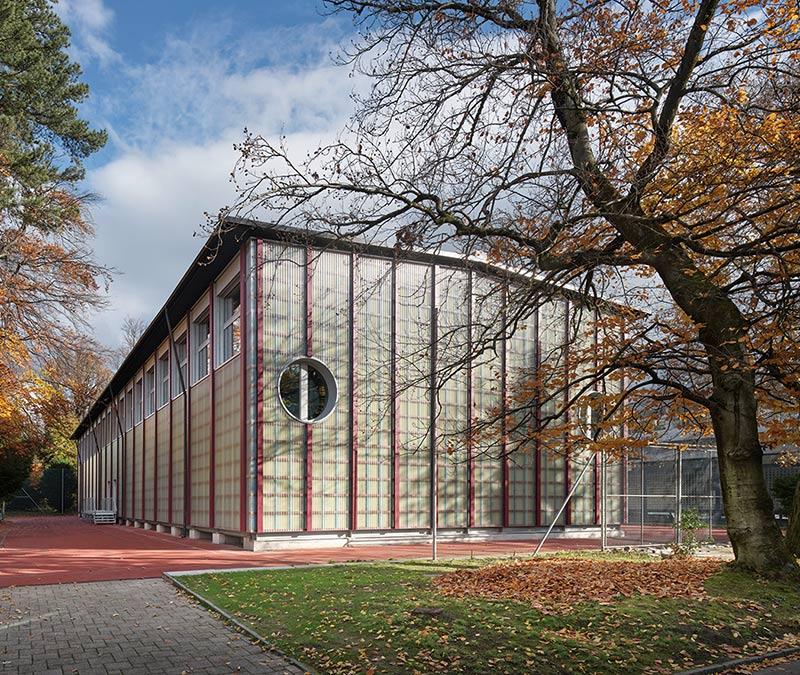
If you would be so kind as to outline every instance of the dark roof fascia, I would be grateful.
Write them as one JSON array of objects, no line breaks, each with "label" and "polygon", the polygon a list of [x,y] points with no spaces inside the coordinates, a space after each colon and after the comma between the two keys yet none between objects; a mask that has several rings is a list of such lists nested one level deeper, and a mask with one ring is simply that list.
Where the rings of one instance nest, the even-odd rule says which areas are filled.
[{"label": "dark roof fascia", "polygon": [[[251,228],[254,236],[264,240],[298,246],[309,246],[313,248],[335,250],[363,255],[390,259],[395,257],[399,260],[459,269],[470,269],[490,276],[503,278],[512,281],[536,285],[557,291],[572,300],[586,302],[586,296],[575,289],[562,287],[547,281],[472,257],[468,257],[395,248],[387,246],[363,242],[356,239],[338,237],[333,234],[285,226],[278,226],[259,221],[229,217],[226,222],[232,225]],[[600,306],[619,311],[622,305],[612,301],[598,298],[594,301]],[[632,308],[626,307],[628,311],[638,312]]]}]

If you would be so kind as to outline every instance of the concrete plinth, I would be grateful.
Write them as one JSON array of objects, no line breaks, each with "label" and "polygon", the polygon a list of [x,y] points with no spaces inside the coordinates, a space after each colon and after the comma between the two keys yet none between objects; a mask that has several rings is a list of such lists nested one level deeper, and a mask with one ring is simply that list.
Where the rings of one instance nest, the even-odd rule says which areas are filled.
[{"label": "concrete plinth", "polygon": [[189,538],[197,540],[211,540],[211,533],[191,528],[189,530]]},{"label": "concrete plinth", "polygon": [[172,526],[170,529],[170,534],[174,537],[181,537],[182,535],[182,530],[183,528],[179,526]]},{"label": "concrete plinth", "polygon": [[144,525],[145,524],[141,521],[136,520],[133,522],[133,526],[136,528],[142,528]]},{"label": "concrete plinth", "polygon": [[151,523],[147,522],[145,522],[143,526],[145,530],[150,531],[155,529],[155,525]]},{"label": "concrete plinth", "polygon": [[156,531],[160,533],[164,533],[169,532],[170,529],[169,526],[161,524],[157,524],[156,527]]}]

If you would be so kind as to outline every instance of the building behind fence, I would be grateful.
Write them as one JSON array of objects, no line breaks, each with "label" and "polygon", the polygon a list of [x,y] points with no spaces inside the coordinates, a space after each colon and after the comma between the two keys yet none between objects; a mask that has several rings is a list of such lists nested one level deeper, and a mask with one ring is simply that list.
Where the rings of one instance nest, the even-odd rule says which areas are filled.
[{"label": "building behind fence", "polygon": [[[617,461],[607,461],[603,470],[603,499],[604,521],[602,532],[604,547],[663,545],[674,542],[680,535],[676,528],[686,511],[693,510],[698,514],[704,527],[696,533],[701,542],[728,543],[716,449],[712,447],[694,447],[682,450],[677,447],[650,447],[634,456],[630,455]],[[778,453],[764,455],[764,471],[768,489],[775,502],[776,518],[782,518],[779,502],[775,498],[773,487],[776,477],[797,473],[800,469],[781,466],[778,462]]]}]

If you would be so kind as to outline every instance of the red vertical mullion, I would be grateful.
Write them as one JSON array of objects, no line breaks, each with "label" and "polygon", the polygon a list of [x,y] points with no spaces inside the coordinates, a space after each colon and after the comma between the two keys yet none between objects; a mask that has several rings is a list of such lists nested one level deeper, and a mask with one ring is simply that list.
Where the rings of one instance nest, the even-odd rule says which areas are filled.
[{"label": "red vertical mullion", "polygon": [[208,526],[213,529],[215,525],[215,500],[216,492],[215,488],[216,470],[216,420],[215,389],[216,345],[214,299],[214,283],[212,282],[208,290],[209,302],[209,342],[208,346],[210,358],[209,366],[210,402],[210,443],[209,454],[210,458],[209,475],[209,509]]},{"label": "red vertical mullion", "polygon": [[174,461],[173,450],[173,374],[174,366],[173,362],[174,356],[174,333],[170,332],[168,343],[168,407],[169,427],[168,450],[169,457],[168,476],[168,520],[170,525],[174,524],[173,485],[174,476],[173,463]]},{"label": "red vertical mullion", "polygon": [[502,295],[502,303],[501,314],[503,337],[501,355],[501,439],[502,465],[502,528],[508,528],[510,522],[509,503],[510,499],[509,478],[509,467],[507,433],[507,361],[508,339],[506,334],[507,314],[507,299],[508,287],[504,284]]},{"label": "red vertical mullion", "polygon": [[257,239],[256,266],[256,292],[257,314],[256,318],[257,330],[256,342],[257,352],[257,364],[256,369],[257,387],[257,499],[256,528],[258,532],[263,531],[263,451],[264,441],[263,430],[264,408],[263,391],[264,369],[263,364],[264,360],[263,355],[263,285],[262,281],[263,249],[263,240]]},{"label": "red vertical mullion", "polygon": [[[305,517],[304,530],[309,531],[313,530],[313,430],[311,424],[305,423],[306,449],[305,474]],[[306,355],[310,358],[313,354],[313,276],[311,267],[312,263],[312,251],[310,246],[305,247],[305,295],[306,333],[305,337],[306,347]]]},{"label": "red vertical mullion", "polygon": [[142,399],[141,403],[142,407],[142,433],[141,472],[141,518],[145,521],[145,486],[146,478],[145,474],[146,452],[146,411],[145,407],[146,389],[146,366],[142,371]]},{"label": "red vertical mullion", "polygon": [[155,356],[153,381],[154,385],[154,466],[153,487],[154,491],[153,500],[153,521],[158,523],[158,507],[159,503],[158,476],[158,448],[159,444],[158,429],[158,416],[159,412],[158,399],[159,382],[158,373],[159,356],[158,349],[156,349]]},{"label": "red vertical mullion", "polygon": [[350,510],[351,516],[350,529],[354,531],[358,528],[358,430],[357,398],[356,355],[356,341],[355,280],[355,254],[351,251],[349,257],[349,315],[350,383],[351,405],[350,411],[351,421],[351,501]]},{"label": "red vertical mullion", "polygon": [[[594,474],[595,478],[594,495],[594,521],[595,525],[600,525],[601,480],[600,459],[595,454],[594,461]],[[593,346],[595,377],[594,390],[598,392],[598,387],[597,374],[599,366],[598,343],[598,329],[599,313],[596,308],[593,313]],[[590,420],[590,434],[595,434],[591,424],[596,412],[592,410]]]},{"label": "red vertical mullion", "polygon": [[475,499],[473,441],[472,435],[473,427],[473,345],[472,341],[473,319],[473,273],[470,268],[468,272],[467,303],[467,322],[468,326],[467,339],[468,354],[467,369],[467,388],[468,440],[467,447],[468,469],[468,527],[473,529],[475,521]]},{"label": "red vertical mullion", "polygon": [[[567,407],[569,400],[569,370],[570,364],[569,359],[570,309],[570,304],[568,298],[565,302],[564,335],[564,369],[565,373],[564,396],[564,420],[567,427],[564,438],[565,462],[564,461],[565,483],[565,490],[564,492],[565,500],[571,488],[571,464],[568,427],[570,419],[570,415]],[[565,527],[572,525],[572,500],[568,500],[564,513],[565,519]]]},{"label": "red vertical mullion", "polygon": [[399,481],[400,477],[399,454],[400,422],[399,418],[400,412],[397,391],[397,270],[397,260],[396,256],[392,259],[391,278],[391,371],[390,382],[392,405],[392,518],[392,526],[395,530],[400,528],[399,505]]},{"label": "red vertical mullion", "polygon": [[247,348],[248,340],[247,322],[249,317],[248,312],[249,299],[246,273],[247,269],[247,255],[250,245],[250,240],[246,239],[239,251],[240,341],[240,429],[240,531],[244,533],[247,529],[247,497],[248,493],[247,474],[248,465],[247,458],[247,418],[250,408],[248,404],[247,370],[247,362],[249,353]]},{"label": "red vertical mullion", "polygon": [[187,312],[186,331],[186,350],[187,370],[184,382],[185,387],[184,398],[184,414],[185,426],[183,439],[185,450],[184,456],[183,515],[182,519],[185,529],[191,525],[192,505],[192,456],[191,433],[192,426],[191,407],[192,368],[195,360],[192,354],[192,314],[191,309]]}]

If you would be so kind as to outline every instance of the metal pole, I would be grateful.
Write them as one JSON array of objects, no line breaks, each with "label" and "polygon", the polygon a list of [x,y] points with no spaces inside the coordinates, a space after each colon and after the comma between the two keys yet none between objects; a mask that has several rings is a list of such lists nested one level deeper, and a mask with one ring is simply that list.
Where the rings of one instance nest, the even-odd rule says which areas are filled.
[{"label": "metal pole", "polygon": [[587,470],[591,466],[597,461],[597,454],[595,454],[584,466],[571,487],[570,490],[548,528],[544,536],[539,542],[532,556],[537,555],[546,541],[576,490]]},{"label": "metal pole", "polygon": [[[430,497],[431,502],[430,506],[431,540],[432,545],[431,556],[433,561],[437,561],[437,544],[438,496],[438,472],[436,446],[435,421],[436,413],[436,342],[438,338],[438,308],[433,307],[431,333],[432,340],[431,349],[431,369],[430,376],[431,380],[430,405],[430,478],[431,482]],[[435,291],[435,275],[433,281],[433,294]]]},{"label": "metal pole", "polygon": [[607,547],[607,526],[606,503],[606,464],[605,453],[601,450],[600,457],[600,514],[601,536],[601,550],[605,551]]},{"label": "metal pole", "polygon": [[64,474],[65,470],[62,466],[61,473],[61,510],[62,516],[64,513]]},{"label": "metal pole", "polygon": [[644,458],[644,452],[640,459],[640,545],[644,545],[644,529],[645,507],[645,486],[644,469],[645,465]]},{"label": "metal pole", "polygon": [[678,544],[682,544],[682,532],[681,528],[682,514],[682,452],[676,448],[676,469],[677,473],[676,490],[676,510],[675,533],[676,540]]},{"label": "metal pole", "polygon": [[713,455],[709,452],[705,452],[708,458],[709,472],[709,486],[708,490],[709,498],[709,532],[708,539],[713,542],[713,510],[714,498],[713,469]]}]

